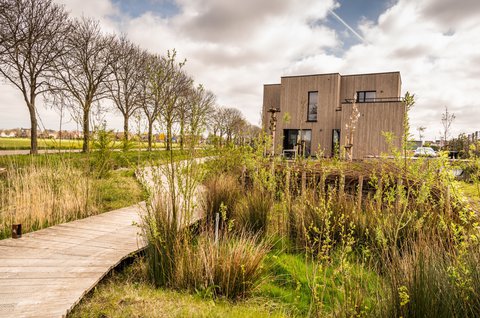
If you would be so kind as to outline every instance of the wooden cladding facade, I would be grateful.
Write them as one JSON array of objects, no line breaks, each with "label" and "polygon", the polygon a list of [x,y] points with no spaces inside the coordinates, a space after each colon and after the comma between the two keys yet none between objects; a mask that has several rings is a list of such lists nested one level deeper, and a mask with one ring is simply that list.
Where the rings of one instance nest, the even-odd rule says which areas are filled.
[{"label": "wooden cladding facade", "polygon": [[[311,131],[311,155],[317,154],[329,157],[334,153],[332,136],[335,130],[340,132],[340,150],[348,143],[346,137],[347,125],[351,126],[351,117],[353,106],[352,99],[356,98],[358,92],[367,91],[374,91],[376,100],[363,103],[355,103],[360,114],[353,135],[353,145],[352,150],[353,158],[358,159],[368,156],[376,156],[389,151],[389,145],[385,136],[386,131],[394,136],[392,146],[400,147],[403,131],[404,103],[400,101],[401,85],[400,72],[352,75],[343,76],[337,73],[329,74],[281,77],[281,84],[264,85],[263,110],[263,127],[268,132],[270,117],[269,108],[278,108],[275,145],[276,153],[282,153],[284,144],[284,131],[289,130]],[[318,92],[317,97],[316,120],[308,120],[308,110],[309,104],[308,97],[310,92]]]}]

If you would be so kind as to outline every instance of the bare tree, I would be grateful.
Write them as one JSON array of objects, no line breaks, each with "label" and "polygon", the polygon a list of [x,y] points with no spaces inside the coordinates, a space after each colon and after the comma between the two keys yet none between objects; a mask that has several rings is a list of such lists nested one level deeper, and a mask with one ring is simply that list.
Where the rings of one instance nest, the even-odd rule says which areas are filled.
[{"label": "bare tree", "polygon": [[207,126],[209,120],[212,115],[215,101],[215,96],[212,92],[208,91],[201,85],[200,85],[190,91],[189,97],[190,101],[188,110],[186,114],[186,121],[188,125],[188,133],[192,139],[192,145],[194,145],[198,142],[197,140],[200,135]]},{"label": "bare tree", "polygon": [[175,108],[179,130],[179,139],[180,149],[182,150],[184,149],[185,133],[185,129],[187,117],[187,114],[191,106],[192,98],[191,100],[192,91],[194,90],[190,87],[180,94],[180,95],[177,101],[177,104]]},{"label": "bare tree", "polygon": [[166,130],[166,149],[170,151],[173,134],[173,126],[178,120],[178,112],[177,108],[180,101],[183,96],[188,93],[188,89],[192,86],[192,80],[182,69],[186,61],[176,63],[176,51],[175,50],[167,53],[166,62],[165,66],[171,75],[167,83],[162,87],[161,94],[164,101],[161,106],[160,115]]},{"label": "bare tree", "polygon": [[451,125],[455,119],[456,117],[454,113],[450,112],[449,111],[447,106],[445,106],[445,111],[442,113],[441,120],[443,128],[443,143],[444,141],[443,147],[447,146],[447,141],[450,135],[450,131]]},{"label": "bare tree", "polygon": [[51,0],[2,0],[2,6],[0,12],[0,73],[12,84],[21,91],[30,114],[31,132],[31,148],[30,153],[34,154],[38,153],[37,136],[37,120],[36,97],[48,90],[45,78],[52,70],[55,61],[65,53],[63,40],[69,30],[68,16],[62,6],[56,4]]},{"label": "bare tree", "polygon": [[212,114],[209,119],[209,125],[210,129],[213,134],[216,143],[218,139],[218,141],[221,146],[221,143],[223,136],[225,130],[224,119],[225,108],[217,106],[213,108]]},{"label": "bare tree", "polygon": [[228,144],[233,141],[235,136],[244,128],[245,120],[241,111],[235,108],[225,108],[223,115],[224,117],[224,129],[226,136],[226,140]]},{"label": "bare tree", "polygon": [[83,131],[83,152],[89,152],[90,120],[90,115],[93,104],[106,97],[108,92],[106,82],[111,72],[111,65],[114,57],[111,53],[111,48],[114,42],[114,36],[104,36],[101,32],[98,22],[87,18],[83,18],[73,22],[70,34],[65,38],[68,55],[62,56],[56,64],[56,72],[53,74],[51,83],[53,94],[63,94],[74,102],[68,104],[73,106],[75,113],[80,114]]},{"label": "bare tree", "polygon": [[124,138],[125,146],[129,138],[129,118],[142,106],[141,101],[141,88],[139,84],[141,78],[145,75],[142,68],[142,60],[146,58],[145,53],[139,49],[140,48],[127,40],[123,35],[115,44],[111,53],[114,57],[114,61],[111,65],[111,77],[107,84],[109,90],[109,94],[117,109],[122,114],[124,121]]},{"label": "bare tree", "polygon": [[147,135],[148,143],[147,151],[152,151],[153,133],[153,128],[154,122],[158,119],[160,107],[159,108],[160,102],[156,89],[157,81],[156,77],[157,71],[161,72],[161,57],[145,53],[146,58],[143,61],[142,67],[144,74],[140,79],[139,83],[140,89],[140,104],[147,121],[148,131]]}]

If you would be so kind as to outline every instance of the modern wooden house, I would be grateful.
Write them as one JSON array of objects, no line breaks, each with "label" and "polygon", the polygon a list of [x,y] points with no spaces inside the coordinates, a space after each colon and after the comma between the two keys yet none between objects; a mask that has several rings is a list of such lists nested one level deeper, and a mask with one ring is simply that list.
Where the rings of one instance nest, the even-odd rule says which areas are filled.
[{"label": "modern wooden house", "polygon": [[394,137],[392,141],[394,146],[400,147],[402,138],[405,107],[401,97],[401,78],[399,72],[351,75],[329,74],[286,76],[281,78],[281,83],[264,85],[263,108],[263,124],[265,131],[271,132],[273,112],[276,118],[275,139],[275,153],[284,155],[297,154],[309,156],[318,155],[329,157],[337,154],[358,159],[370,156],[377,156],[389,150],[389,144],[386,139],[386,133]]}]

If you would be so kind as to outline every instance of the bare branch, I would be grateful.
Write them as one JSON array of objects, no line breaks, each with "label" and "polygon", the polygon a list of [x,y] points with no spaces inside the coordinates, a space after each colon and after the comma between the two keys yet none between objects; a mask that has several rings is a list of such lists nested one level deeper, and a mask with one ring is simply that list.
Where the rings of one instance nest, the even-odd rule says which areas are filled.
[{"label": "bare branch", "polygon": [[51,0],[2,0],[0,15],[0,73],[11,83],[21,91],[30,114],[31,128],[31,153],[37,153],[37,120],[35,100],[37,96],[46,90],[46,78],[53,69],[54,62],[66,53],[63,39],[69,31],[68,17],[63,7],[56,4]]}]

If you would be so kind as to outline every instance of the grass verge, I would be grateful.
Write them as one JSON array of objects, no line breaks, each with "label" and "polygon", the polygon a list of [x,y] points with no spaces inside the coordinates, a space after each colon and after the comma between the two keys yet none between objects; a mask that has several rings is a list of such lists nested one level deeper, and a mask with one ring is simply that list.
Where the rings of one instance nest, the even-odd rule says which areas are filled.
[{"label": "grass verge", "polygon": [[199,293],[194,294],[156,288],[146,280],[146,262],[140,257],[133,265],[126,268],[120,272],[115,272],[108,278],[98,285],[91,294],[84,299],[73,311],[69,316],[70,318],[88,317],[198,317],[290,317],[286,309],[280,304],[261,297],[253,297],[248,300],[234,303],[220,299],[213,300]]}]

